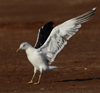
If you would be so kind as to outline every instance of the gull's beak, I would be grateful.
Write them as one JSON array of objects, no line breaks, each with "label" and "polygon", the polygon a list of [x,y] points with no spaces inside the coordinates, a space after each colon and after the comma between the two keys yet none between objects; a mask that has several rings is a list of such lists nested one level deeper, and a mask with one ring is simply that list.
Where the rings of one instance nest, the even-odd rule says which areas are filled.
[{"label": "gull's beak", "polygon": [[15,51],[17,52],[21,49],[20,48]]}]

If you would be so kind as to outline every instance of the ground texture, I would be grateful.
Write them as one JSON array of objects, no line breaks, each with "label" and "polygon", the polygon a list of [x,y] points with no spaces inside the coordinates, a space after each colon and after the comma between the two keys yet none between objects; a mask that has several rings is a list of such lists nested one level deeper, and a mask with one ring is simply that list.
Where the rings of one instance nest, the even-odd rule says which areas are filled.
[{"label": "ground texture", "polygon": [[[87,1],[81,0],[58,0],[48,0],[50,1],[44,0],[28,0],[30,1],[24,0],[0,0],[0,93],[100,93],[100,22],[100,16],[99,18],[100,12],[100,1],[98,0],[85,0]],[[29,84],[26,82],[30,81],[33,74],[34,67],[31,64],[27,59],[25,52],[23,51],[16,53],[16,50],[23,41],[26,41],[33,45],[35,44],[38,32],[38,29],[46,23],[50,21],[54,21],[55,22],[54,26],[55,26],[73,17],[75,17],[92,9],[93,7],[97,7],[96,15],[95,15],[93,19],[83,25],[81,29],[69,40],[67,45],[64,48],[57,56],[55,60],[52,64],[53,65],[66,67],[62,69],[58,69],[48,72],[44,72],[42,75],[41,82],[39,85]],[[38,81],[38,77],[39,73],[37,73],[34,82]]]}]

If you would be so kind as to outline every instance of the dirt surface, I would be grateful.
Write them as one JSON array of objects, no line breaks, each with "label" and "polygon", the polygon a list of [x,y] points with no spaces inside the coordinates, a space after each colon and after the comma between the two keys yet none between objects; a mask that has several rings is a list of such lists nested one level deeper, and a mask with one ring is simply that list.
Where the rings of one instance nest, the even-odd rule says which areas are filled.
[{"label": "dirt surface", "polygon": [[[48,0],[15,0],[0,0],[0,93],[100,93],[100,22],[100,6],[100,0],[58,0]],[[97,7],[96,15],[95,15],[93,19],[83,25],[81,29],[69,40],[67,46],[65,46],[63,50],[58,54],[55,60],[52,64],[53,65],[66,67],[63,69],[56,69],[52,71],[48,72],[44,72],[42,75],[41,82],[39,85],[29,84],[26,82],[30,81],[33,74],[34,69],[30,62],[27,59],[25,52],[23,51],[16,53],[16,50],[23,41],[26,41],[33,45],[35,44],[38,32],[38,29],[46,23],[50,21],[54,21],[55,23],[54,27],[55,26],[71,18],[75,17],[92,9],[93,7]],[[37,73],[34,82],[37,82],[39,73]]]}]

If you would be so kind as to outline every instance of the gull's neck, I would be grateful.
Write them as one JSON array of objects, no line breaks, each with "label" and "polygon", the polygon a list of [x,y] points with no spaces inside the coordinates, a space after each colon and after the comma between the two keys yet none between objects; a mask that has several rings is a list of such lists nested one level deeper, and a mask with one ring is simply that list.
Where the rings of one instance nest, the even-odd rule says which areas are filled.
[{"label": "gull's neck", "polygon": [[25,51],[27,55],[29,55],[33,53],[33,52],[37,50],[33,47],[31,46],[29,46]]}]

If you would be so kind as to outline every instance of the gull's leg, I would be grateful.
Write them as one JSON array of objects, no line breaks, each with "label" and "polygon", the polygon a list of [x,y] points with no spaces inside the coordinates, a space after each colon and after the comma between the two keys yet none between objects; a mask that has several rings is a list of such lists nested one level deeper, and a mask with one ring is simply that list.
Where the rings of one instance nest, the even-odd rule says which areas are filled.
[{"label": "gull's leg", "polygon": [[35,84],[39,84],[40,82],[41,77],[42,73],[42,68],[40,66],[40,73],[39,77],[38,82],[34,83]]},{"label": "gull's leg", "polygon": [[34,83],[35,84],[39,84],[40,82],[41,76],[41,72],[39,76],[38,82]]},{"label": "gull's leg", "polygon": [[30,84],[33,83],[33,80],[35,76],[35,73],[34,73],[32,78],[31,81],[27,82]]},{"label": "gull's leg", "polygon": [[37,71],[35,67],[34,68],[34,73],[32,78],[30,82],[27,83],[33,83],[33,80],[35,76],[36,72]]}]

